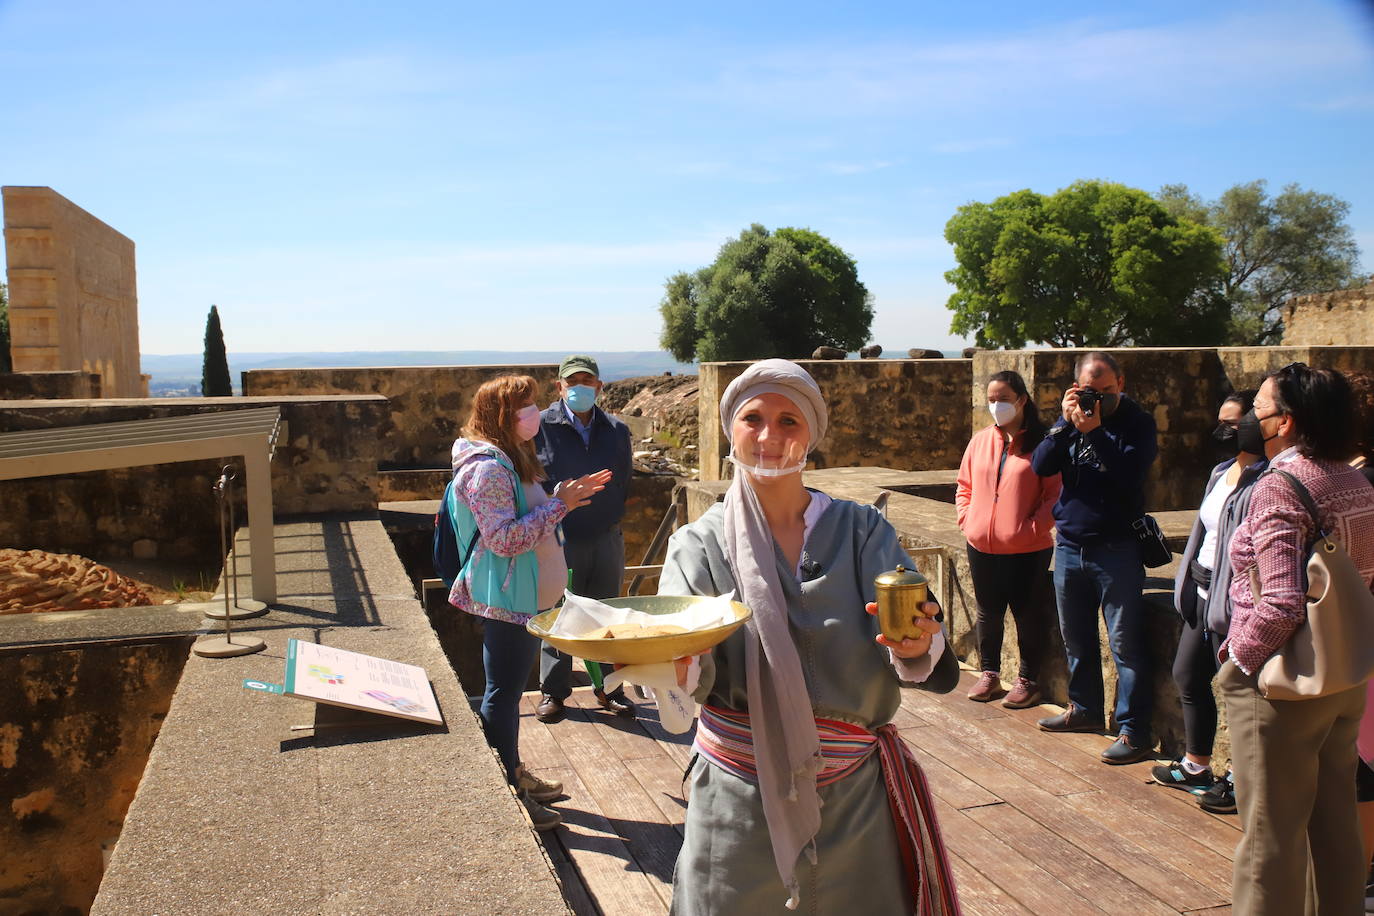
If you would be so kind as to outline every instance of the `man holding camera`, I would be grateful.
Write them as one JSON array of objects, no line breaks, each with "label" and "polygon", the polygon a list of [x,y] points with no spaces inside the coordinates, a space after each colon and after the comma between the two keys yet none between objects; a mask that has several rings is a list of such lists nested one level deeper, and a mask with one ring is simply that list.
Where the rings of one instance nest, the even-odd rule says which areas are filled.
[{"label": "man holding camera", "polygon": [[1130,764],[1152,756],[1151,716],[1152,698],[1142,596],[1144,568],[1132,523],[1144,513],[1144,479],[1158,452],[1154,418],[1123,393],[1126,378],[1112,355],[1095,351],[1082,354],[1075,367],[1076,385],[1067,390],[1062,401],[1062,415],[1031,455],[1032,468],[1041,476],[1062,475],[1062,490],[1054,509],[1057,537],[1054,559],[1054,580],[1061,630],[1067,653],[1069,703],[1064,713],[1040,720],[1039,726],[1047,731],[1088,732],[1103,730],[1104,697],[1097,618],[1101,607],[1118,676],[1116,715],[1120,736],[1101,756],[1105,763]]}]

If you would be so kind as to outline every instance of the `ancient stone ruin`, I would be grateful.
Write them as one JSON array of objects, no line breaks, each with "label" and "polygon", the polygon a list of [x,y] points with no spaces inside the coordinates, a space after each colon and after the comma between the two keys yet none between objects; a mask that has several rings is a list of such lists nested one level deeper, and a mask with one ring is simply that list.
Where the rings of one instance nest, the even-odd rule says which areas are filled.
[{"label": "ancient stone ruin", "polygon": [[87,558],[76,555],[51,553],[40,550],[20,550],[0,548],[0,615],[50,611],[62,611],[141,606],[153,603],[137,582]]}]

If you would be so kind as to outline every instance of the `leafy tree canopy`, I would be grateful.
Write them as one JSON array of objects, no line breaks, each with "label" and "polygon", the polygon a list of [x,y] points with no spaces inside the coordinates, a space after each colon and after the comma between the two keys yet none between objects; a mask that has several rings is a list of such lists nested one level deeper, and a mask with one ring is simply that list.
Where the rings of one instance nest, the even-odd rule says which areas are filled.
[{"label": "leafy tree canopy", "polygon": [[951,332],[975,335],[978,346],[1020,348],[1033,341],[1062,347],[1197,344],[1223,340],[1229,310],[1219,291],[1223,273],[1222,240],[1214,230],[1171,215],[1146,192],[1115,183],[1083,180],[1048,196],[1023,189],[988,203],[974,202],[959,208],[946,225],[945,238],[953,245],[957,266],[944,276],[957,289],[946,305],[954,313]]},{"label": "leafy tree canopy", "polygon": [[680,361],[720,361],[774,357],[803,358],[823,344],[853,351],[867,341],[873,316],[869,293],[858,278],[854,260],[823,236],[808,229],[780,228],[772,233],[757,223],[723,245],[714,263],[693,273],[678,273],[667,279],[660,311],[664,321],[660,344]]},{"label": "leafy tree canopy", "polygon": [[1232,311],[1230,343],[1246,345],[1277,344],[1282,335],[1281,306],[1291,296],[1337,289],[1364,282],[1359,270],[1359,252],[1346,219],[1350,204],[1333,196],[1288,185],[1275,197],[1269,198],[1264,180],[1235,185],[1210,204],[1192,193],[1183,184],[1163,186],[1157,197],[1171,215],[1215,228],[1224,237],[1226,270],[1222,283],[1224,295]]}]

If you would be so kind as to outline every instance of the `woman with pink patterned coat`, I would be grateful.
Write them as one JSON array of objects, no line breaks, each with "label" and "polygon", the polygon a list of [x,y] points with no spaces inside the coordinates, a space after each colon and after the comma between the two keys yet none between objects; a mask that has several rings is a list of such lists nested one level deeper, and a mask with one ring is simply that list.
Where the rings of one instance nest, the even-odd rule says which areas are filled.
[{"label": "woman with pink patterned coat", "polygon": [[1374,490],[1359,471],[1346,464],[1354,450],[1353,402],[1349,383],[1339,372],[1293,364],[1267,377],[1239,428],[1240,439],[1261,442],[1271,470],[1254,485],[1249,510],[1232,540],[1231,626],[1219,656],[1225,661],[1218,675],[1228,714],[1238,811],[1244,832],[1233,861],[1233,908],[1245,916],[1346,916],[1363,912],[1365,866],[1355,808],[1356,739],[1365,704],[1364,684],[1321,698],[1293,701],[1264,699],[1256,683],[1262,665],[1291,639],[1306,617],[1305,561],[1318,532],[1312,518],[1288,474],[1309,492],[1319,512],[1321,527],[1340,543],[1367,581],[1374,584]]}]

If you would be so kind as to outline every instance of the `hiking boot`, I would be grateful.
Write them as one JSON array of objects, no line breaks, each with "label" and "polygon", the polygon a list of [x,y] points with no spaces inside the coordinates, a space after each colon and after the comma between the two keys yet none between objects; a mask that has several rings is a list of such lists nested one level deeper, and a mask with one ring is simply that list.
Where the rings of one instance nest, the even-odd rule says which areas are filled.
[{"label": "hiking boot", "polygon": [[968,699],[977,702],[985,703],[1005,696],[1007,692],[1001,685],[999,672],[993,671],[983,671],[975,685],[968,693]]},{"label": "hiking boot", "polygon": [[1160,765],[1152,768],[1152,776],[1155,782],[1161,785],[1187,791],[1196,795],[1201,795],[1217,781],[1213,773],[1209,768],[1198,774],[1191,774],[1184,768],[1181,759],[1168,765]]},{"label": "hiking boot", "polygon": [[1037,683],[1031,679],[1018,676],[1015,681],[1011,690],[1001,704],[1006,708],[1015,709],[1029,708],[1039,704],[1041,700],[1041,695]]},{"label": "hiking boot", "polygon": [[1208,812],[1222,814],[1233,814],[1237,812],[1233,776],[1229,771],[1224,777],[1215,780],[1212,786],[1199,795],[1198,800],[1199,807]]},{"label": "hiking boot", "polygon": [[561,814],[557,811],[547,807],[534,800],[528,794],[521,792],[518,797],[536,831],[546,831],[556,828],[562,821]]},{"label": "hiking boot", "polygon": [[1143,742],[1139,745],[1135,744],[1129,736],[1122,734],[1100,755],[1104,763],[1119,765],[1136,763],[1151,758],[1153,754],[1153,742]]},{"label": "hiking boot", "polygon": [[529,772],[522,763],[515,771],[515,786],[518,792],[523,792],[534,801],[541,803],[551,801],[564,795],[563,784],[558,781],[544,780]]},{"label": "hiking boot", "polygon": [[547,694],[543,694],[540,702],[536,707],[536,717],[540,722],[549,723],[555,723],[565,718],[564,700],[552,696]]},{"label": "hiking boot", "polygon": [[1075,706],[1071,703],[1064,712],[1057,715],[1040,719],[1037,723],[1040,729],[1053,732],[1100,732],[1104,730],[1104,724],[1102,718],[1090,716],[1087,711]]},{"label": "hiking boot", "polygon": [[602,689],[596,688],[593,693],[602,708],[622,717],[635,718],[636,714],[635,707],[628,700],[620,690],[608,696]]}]

